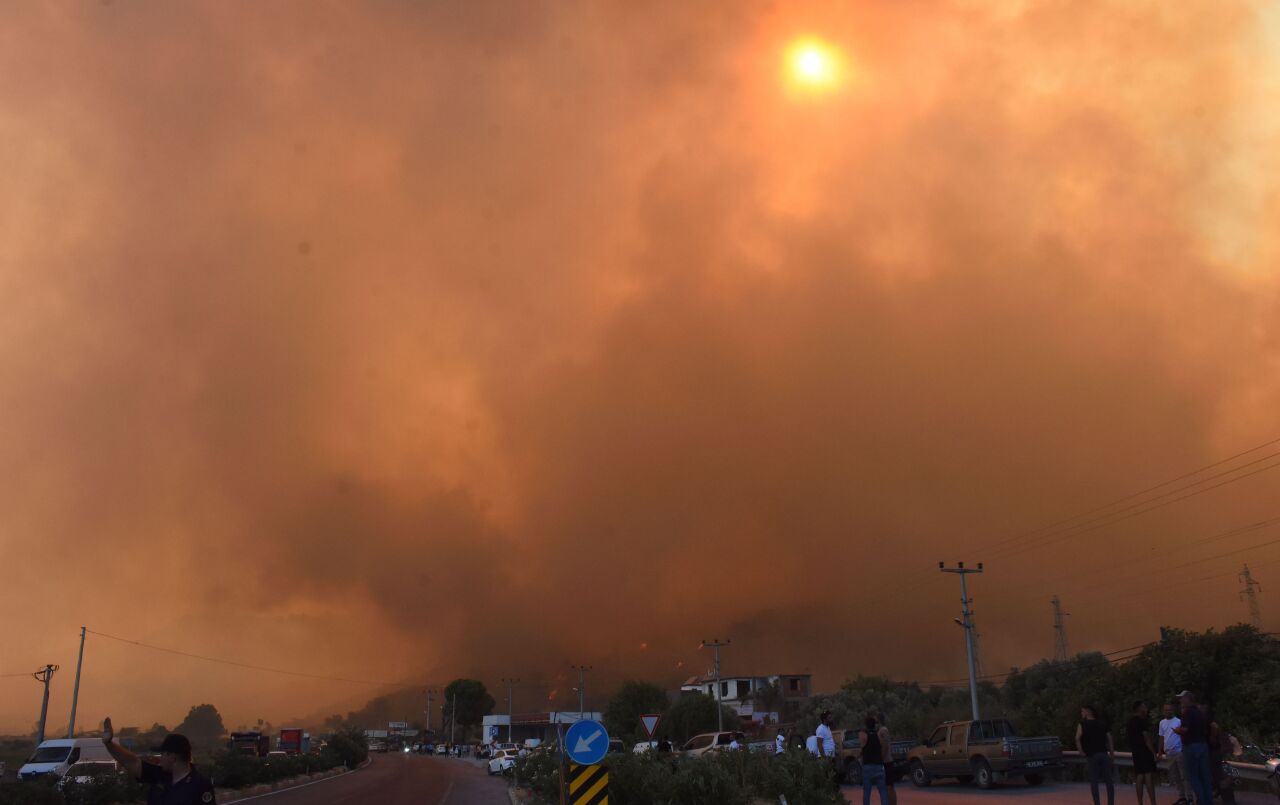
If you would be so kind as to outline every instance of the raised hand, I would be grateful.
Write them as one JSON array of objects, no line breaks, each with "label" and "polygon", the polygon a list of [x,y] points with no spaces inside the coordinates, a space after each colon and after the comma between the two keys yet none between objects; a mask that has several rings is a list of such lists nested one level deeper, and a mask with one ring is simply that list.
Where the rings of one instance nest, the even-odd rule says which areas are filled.
[{"label": "raised hand", "polygon": [[102,740],[105,745],[111,743],[114,737],[114,732],[112,722],[109,716],[104,721],[102,731]]}]

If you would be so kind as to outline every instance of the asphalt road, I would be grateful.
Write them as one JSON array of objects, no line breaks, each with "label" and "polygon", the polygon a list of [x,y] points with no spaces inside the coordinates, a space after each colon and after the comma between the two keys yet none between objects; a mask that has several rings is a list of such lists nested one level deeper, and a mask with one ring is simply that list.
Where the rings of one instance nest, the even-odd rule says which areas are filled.
[{"label": "asphalt road", "polygon": [[[971,784],[936,782],[928,788],[917,788],[907,780],[897,786],[900,805],[1021,805],[1028,802],[1037,805],[1093,805],[1088,784],[1046,782],[1042,786],[1033,788],[1019,783],[1000,785],[991,790],[983,791]],[[1263,793],[1236,792],[1237,805],[1277,805],[1277,800]],[[1119,805],[1136,805],[1136,795],[1132,785],[1116,785],[1115,802]],[[1157,805],[1171,805],[1178,798],[1168,786],[1157,787]],[[844,785],[843,790],[847,802],[862,803],[862,789]],[[872,805],[879,805],[879,794],[873,790],[871,799]],[[1105,789],[1100,789],[1101,800],[1105,805],[1106,797]]]},{"label": "asphalt road", "polygon": [[423,805],[510,805],[505,778],[489,778],[484,768],[469,760],[401,753],[372,754],[372,762],[362,770],[301,787],[238,801],[258,805]]}]

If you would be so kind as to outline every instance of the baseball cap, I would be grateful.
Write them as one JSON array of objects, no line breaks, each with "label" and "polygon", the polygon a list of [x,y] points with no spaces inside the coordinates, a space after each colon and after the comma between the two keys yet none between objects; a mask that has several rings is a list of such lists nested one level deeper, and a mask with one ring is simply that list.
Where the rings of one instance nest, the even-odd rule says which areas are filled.
[{"label": "baseball cap", "polygon": [[183,735],[174,733],[166,736],[161,743],[159,752],[164,753],[171,753],[185,759],[191,759],[192,749],[190,741]]}]

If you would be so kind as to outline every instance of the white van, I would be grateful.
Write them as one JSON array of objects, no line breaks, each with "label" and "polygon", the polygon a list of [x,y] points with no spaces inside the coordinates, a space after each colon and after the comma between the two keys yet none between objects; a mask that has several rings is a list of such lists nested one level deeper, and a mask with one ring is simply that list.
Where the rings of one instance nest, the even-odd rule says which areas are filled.
[{"label": "white van", "polygon": [[112,759],[101,739],[93,738],[55,739],[43,741],[17,773],[20,780],[29,780],[48,774],[61,777],[73,763],[84,761],[111,761]]}]

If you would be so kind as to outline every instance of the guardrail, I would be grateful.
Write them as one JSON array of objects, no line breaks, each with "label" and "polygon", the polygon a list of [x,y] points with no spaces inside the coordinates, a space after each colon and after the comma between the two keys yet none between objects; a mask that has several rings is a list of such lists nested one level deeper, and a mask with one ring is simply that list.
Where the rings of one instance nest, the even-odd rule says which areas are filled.
[{"label": "guardrail", "polygon": [[[1246,763],[1229,760],[1227,764],[1237,770],[1241,779],[1266,782],[1268,775],[1268,771],[1266,766],[1259,764]],[[1063,755],[1064,764],[1081,765],[1085,764],[1085,758],[1081,752],[1073,750],[1064,750]],[[1128,752],[1115,752],[1115,766],[1120,767],[1132,767],[1132,755]],[[1167,770],[1169,766],[1168,761],[1158,761],[1158,767],[1163,770]]]}]

